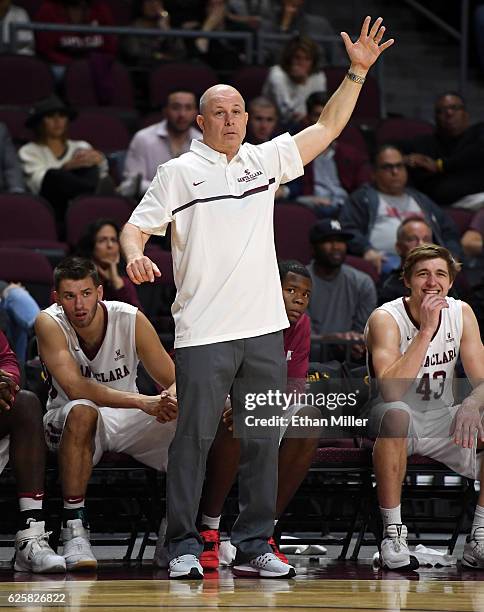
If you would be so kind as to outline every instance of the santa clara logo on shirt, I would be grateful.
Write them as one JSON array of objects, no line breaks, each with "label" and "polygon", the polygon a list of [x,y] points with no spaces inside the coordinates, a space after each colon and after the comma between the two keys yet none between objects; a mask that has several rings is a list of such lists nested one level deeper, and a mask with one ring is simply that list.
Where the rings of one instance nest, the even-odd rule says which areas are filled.
[{"label": "santa clara logo on shirt", "polygon": [[250,169],[245,169],[244,171],[245,175],[241,177],[238,178],[237,181],[242,183],[243,181],[244,183],[249,182],[255,180],[258,176],[262,175],[262,171],[260,170],[251,173]]},{"label": "santa clara logo on shirt", "polygon": [[123,354],[121,354],[121,349],[117,349],[115,352],[115,355],[114,360],[117,361],[125,358],[125,355]]}]

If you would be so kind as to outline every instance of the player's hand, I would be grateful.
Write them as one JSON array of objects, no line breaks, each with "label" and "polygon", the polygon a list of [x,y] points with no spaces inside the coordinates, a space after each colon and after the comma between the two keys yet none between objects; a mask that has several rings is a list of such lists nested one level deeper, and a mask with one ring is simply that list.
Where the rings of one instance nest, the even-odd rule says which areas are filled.
[{"label": "player's hand", "polygon": [[456,413],[452,422],[449,434],[454,440],[455,444],[464,448],[473,448],[474,446],[476,431],[478,441],[484,442],[484,431],[479,406],[474,398],[468,397],[462,403]]},{"label": "player's hand", "polygon": [[164,423],[175,420],[178,415],[178,408],[177,399],[176,395],[170,394],[169,390],[166,390],[161,393],[159,405],[158,410],[157,421]]},{"label": "player's hand", "polygon": [[233,410],[231,404],[230,397],[228,397],[225,403],[224,409],[222,417],[223,422],[229,431],[233,431]]},{"label": "player's hand", "polygon": [[146,256],[142,255],[128,261],[126,268],[128,276],[134,284],[138,285],[144,282],[149,282],[153,283],[156,277],[161,277],[161,273],[157,265]]},{"label": "player's hand", "polygon": [[4,370],[0,369],[0,412],[5,411],[9,411],[11,408],[15,399],[15,393],[19,391],[19,386],[15,382],[10,374]]},{"label": "player's hand", "polygon": [[423,299],[420,308],[420,330],[423,331],[429,332],[433,335],[439,323],[440,313],[443,308],[448,308],[448,303],[444,297],[436,295],[426,294]]},{"label": "player's hand", "polygon": [[[367,16],[363,22],[359,38],[354,44],[346,32],[340,32],[353,69],[357,69],[366,72],[375,62],[383,51],[389,47],[394,43],[394,39],[390,39],[382,44],[382,40],[385,32],[385,26],[382,25],[383,19],[379,17],[370,28],[371,17]],[[362,76],[364,75],[357,72]]]}]

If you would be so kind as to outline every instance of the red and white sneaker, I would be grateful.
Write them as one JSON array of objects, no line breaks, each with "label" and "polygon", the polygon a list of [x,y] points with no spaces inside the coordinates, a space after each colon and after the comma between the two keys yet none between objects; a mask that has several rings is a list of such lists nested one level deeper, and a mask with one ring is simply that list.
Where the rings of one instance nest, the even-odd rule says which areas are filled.
[{"label": "red and white sneaker", "polygon": [[202,567],[207,570],[219,568],[219,557],[220,535],[218,530],[207,529],[200,531],[200,536],[202,537],[204,544],[204,549],[200,556],[199,560]]},{"label": "red and white sneaker", "polygon": [[232,570],[235,576],[246,577],[275,578],[291,578],[295,576],[296,572],[294,567],[278,559],[274,553],[265,553],[243,564],[237,564],[233,566]]},{"label": "red and white sneaker", "polygon": [[268,543],[271,547],[274,554],[284,563],[288,564],[288,560],[286,556],[279,549],[273,537],[271,537],[268,541]]}]

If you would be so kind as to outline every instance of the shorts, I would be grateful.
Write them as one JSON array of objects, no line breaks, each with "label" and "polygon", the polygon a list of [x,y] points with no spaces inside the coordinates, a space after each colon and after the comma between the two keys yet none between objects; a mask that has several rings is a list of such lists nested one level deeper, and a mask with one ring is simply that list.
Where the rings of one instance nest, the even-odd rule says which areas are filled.
[{"label": "shorts", "polygon": [[414,410],[404,402],[397,401],[376,404],[371,409],[369,423],[369,436],[373,439],[378,438],[383,417],[389,410],[400,410],[407,413],[410,418],[407,441],[407,456],[417,454],[428,457],[442,463],[458,474],[476,480],[480,480],[480,471],[483,453],[477,453],[475,448],[464,448],[455,444],[449,433],[453,419],[460,405],[432,410],[425,413]]},{"label": "shorts", "polygon": [[59,448],[66,420],[71,409],[76,405],[86,405],[95,408],[99,414],[94,440],[93,466],[99,462],[104,452],[111,452],[126,453],[141,463],[160,471],[166,471],[168,460],[168,449],[174,436],[176,425],[176,420],[168,423],[159,423],[154,416],[149,415],[138,409],[122,409],[106,407],[100,407],[88,400],[78,399],[68,403],[63,407],[49,410],[44,416],[44,429],[46,442],[49,449],[56,452]]},{"label": "shorts", "polygon": [[0,475],[7,464],[9,460],[9,440],[10,436],[6,434],[0,441]]}]

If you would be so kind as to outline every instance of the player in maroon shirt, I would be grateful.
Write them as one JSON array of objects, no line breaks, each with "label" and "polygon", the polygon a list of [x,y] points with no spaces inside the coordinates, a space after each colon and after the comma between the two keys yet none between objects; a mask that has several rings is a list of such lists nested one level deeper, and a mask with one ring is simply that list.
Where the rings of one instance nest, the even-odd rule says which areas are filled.
[{"label": "player in maroon shirt", "polygon": [[[207,461],[205,486],[200,506],[201,514],[201,526],[200,533],[204,541],[204,550],[201,555],[200,562],[205,569],[216,569],[219,564],[219,522],[224,503],[237,474],[240,452],[239,440],[233,437],[231,430],[231,408],[225,412]],[[305,266],[296,261],[288,261],[279,263],[279,268],[285,306],[290,325],[284,332],[284,347],[287,363],[287,392],[304,392],[309,363],[310,343],[310,319],[305,313],[308,306],[312,284],[311,277]],[[313,460],[319,437],[315,436],[306,438],[298,437],[283,437],[280,444],[278,470],[284,476],[279,479],[276,506],[276,519],[280,517],[304,479]],[[165,566],[164,551],[160,541],[155,554],[155,563],[161,567]],[[278,556],[287,563],[286,557],[278,550],[272,537],[269,542]]]},{"label": "player in maroon shirt", "polygon": [[11,349],[4,334],[0,330],[0,473],[9,460],[15,477],[20,510],[15,545],[14,569],[18,571],[42,573],[65,572],[65,562],[63,557],[55,554],[49,546],[42,507],[43,500],[46,452],[42,419],[42,407],[37,397],[33,393],[19,389],[20,377],[19,366],[15,354]]}]

